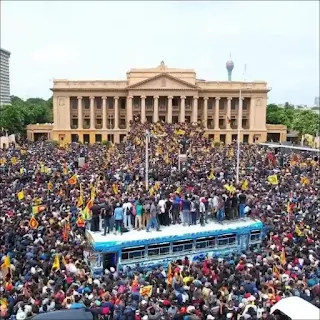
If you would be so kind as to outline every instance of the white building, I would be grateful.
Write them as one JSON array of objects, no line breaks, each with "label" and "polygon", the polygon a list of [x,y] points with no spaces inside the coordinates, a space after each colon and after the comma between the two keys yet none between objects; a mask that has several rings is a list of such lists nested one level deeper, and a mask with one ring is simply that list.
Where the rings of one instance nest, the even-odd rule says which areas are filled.
[{"label": "white building", "polygon": [[0,49],[0,106],[5,104],[9,104],[11,103],[10,94],[10,79],[9,62],[11,53],[8,51],[1,48]]}]

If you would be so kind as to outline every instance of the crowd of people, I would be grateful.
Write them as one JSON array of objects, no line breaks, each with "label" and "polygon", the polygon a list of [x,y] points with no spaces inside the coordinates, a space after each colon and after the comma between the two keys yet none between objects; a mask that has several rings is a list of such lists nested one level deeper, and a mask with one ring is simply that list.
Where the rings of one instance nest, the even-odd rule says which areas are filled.
[{"label": "crowd of people", "polygon": [[[296,295],[320,308],[320,204],[319,195],[320,179],[318,158],[307,152],[285,152],[256,145],[241,144],[240,161],[240,182],[236,184],[236,144],[226,145],[214,143],[200,127],[187,124],[159,124],[133,123],[125,141],[118,145],[84,145],[80,143],[60,146],[53,142],[27,142],[0,152],[0,319],[24,320],[31,315],[65,309],[87,308],[102,319],[128,320],[151,319],[195,319],[238,320],[275,319],[269,308],[281,299]],[[139,266],[122,270],[111,268],[98,278],[92,278],[86,258],[89,246],[85,237],[85,226],[89,220],[92,232],[123,232],[135,228],[152,232],[170,224],[203,224],[216,218],[221,224],[226,219],[242,218],[247,215],[261,219],[271,229],[259,250],[251,248],[237,255],[206,259],[201,262],[189,261],[188,256],[182,261],[172,261],[168,270],[160,266],[147,270]],[[145,186],[145,131],[150,131],[149,186]],[[178,165],[178,159],[181,150],[187,154],[186,161]],[[85,164],[79,167],[79,156],[85,157]],[[104,229],[100,229],[100,219],[104,219]]]}]

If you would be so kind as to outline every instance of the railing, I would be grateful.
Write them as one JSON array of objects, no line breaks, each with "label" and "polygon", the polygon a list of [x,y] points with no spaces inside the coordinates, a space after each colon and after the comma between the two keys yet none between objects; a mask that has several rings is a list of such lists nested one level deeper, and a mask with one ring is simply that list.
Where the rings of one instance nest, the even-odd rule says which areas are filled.
[{"label": "railing", "polygon": [[113,124],[109,124],[108,122],[107,127],[107,129],[114,129],[114,125]]},{"label": "railing", "polygon": [[78,125],[71,125],[71,129],[77,129],[78,127]]},{"label": "railing", "polygon": [[96,124],[95,128],[96,126],[96,129],[102,129],[102,125],[100,124]]},{"label": "railing", "polygon": [[90,125],[88,124],[84,124],[83,127],[83,129],[89,129],[90,127]]},{"label": "railing", "polygon": [[119,125],[119,129],[126,129],[126,125]]}]

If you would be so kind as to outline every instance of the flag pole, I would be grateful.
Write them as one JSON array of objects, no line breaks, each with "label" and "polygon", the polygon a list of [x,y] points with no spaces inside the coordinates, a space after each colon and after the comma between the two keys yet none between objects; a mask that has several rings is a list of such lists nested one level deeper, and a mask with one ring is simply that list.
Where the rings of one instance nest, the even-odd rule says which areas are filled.
[{"label": "flag pole", "polygon": [[149,134],[148,130],[146,130],[145,137],[145,187],[148,192],[149,182],[149,178],[148,180],[149,172]]},{"label": "flag pole", "polygon": [[[239,183],[239,179],[240,163],[240,150],[241,146],[240,143],[241,135],[240,137],[241,132],[242,122],[242,111],[243,107],[242,98],[242,84],[240,84],[239,97],[239,101],[238,120],[237,141],[237,149],[236,168],[236,182],[237,186]],[[244,71],[243,76],[244,80],[243,80],[245,83],[245,79],[246,65],[244,67]],[[241,114],[240,112],[241,109]]]}]

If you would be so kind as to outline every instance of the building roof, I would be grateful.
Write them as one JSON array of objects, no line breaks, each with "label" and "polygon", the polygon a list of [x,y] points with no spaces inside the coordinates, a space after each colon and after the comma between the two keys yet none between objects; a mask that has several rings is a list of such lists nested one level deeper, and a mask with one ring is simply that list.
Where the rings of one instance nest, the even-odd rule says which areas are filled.
[{"label": "building roof", "polygon": [[0,48],[0,52],[1,51],[10,56],[11,55],[11,51],[10,53],[9,51],[2,48]]}]

